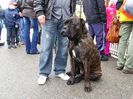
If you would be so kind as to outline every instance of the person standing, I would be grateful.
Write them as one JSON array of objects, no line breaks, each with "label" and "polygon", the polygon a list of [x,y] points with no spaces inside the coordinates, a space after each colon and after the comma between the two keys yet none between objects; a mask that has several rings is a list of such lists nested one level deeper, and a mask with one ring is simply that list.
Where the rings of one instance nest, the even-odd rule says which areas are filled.
[{"label": "person standing", "polygon": [[[116,16],[116,4],[111,1],[109,1],[105,4],[106,6],[106,15],[107,19],[106,26],[105,34],[107,37],[107,34],[111,25],[112,22]],[[104,53],[108,58],[110,55],[110,49],[109,51],[110,47],[110,42],[106,40],[105,39],[105,44]]]},{"label": "person standing", "polygon": [[105,31],[106,19],[106,15],[105,4],[104,0],[83,0],[83,10],[85,14],[86,18],[87,23],[88,22],[89,29],[89,33],[93,39],[96,37],[96,45],[99,51],[99,54],[101,58],[101,61],[106,61],[109,59],[104,55],[105,39]]},{"label": "person standing", "polygon": [[15,23],[16,19],[20,17],[19,14],[18,10],[17,9],[16,3],[12,1],[9,3],[9,4],[7,9],[5,10],[4,11],[4,20],[5,26],[7,30],[7,44],[9,49],[12,48],[16,48],[15,43],[15,35],[16,37],[15,32]]},{"label": "person standing", "polygon": [[[33,9],[33,1],[35,0],[18,0],[18,1],[16,0],[16,4],[17,2],[18,7],[21,11],[23,16],[24,22],[24,30],[25,34],[24,32],[25,35],[24,40],[25,38],[26,53],[29,54],[39,54],[39,52],[37,48],[38,36],[39,30],[38,25],[38,21],[36,15],[36,14]],[[32,40],[30,40],[30,30],[32,26],[33,29]]]},{"label": "person standing", "polygon": [[76,3],[76,0],[49,0],[48,5],[48,9],[45,14],[45,6],[41,6],[44,5],[45,5],[45,0],[35,0],[34,3],[34,9],[37,14],[38,18],[39,21],[42,26],[41,44],[40,53],[39,69],[40,71],[39,75],[40,75],[38,80],[38,84],[45,84],[46,81],[48,77],[51,72],[52,67],[53,49],[56,37],[57,37],[58,40],[57,49],[56,55],[54,61],[54,68],[55,74],[59,77],[64,80],[68,80],[69,78],[69,76],[65,74],[65,70],[67,63],[67,58],[68,54],[67,52],[68,44],[68,40],[66,37],[62,37],[61,33],[60,33],[63,27],[63,25],[64,21],[72,16],[74,12]]},{"label": "person standing", "polygon": [[[116,7],[118,11],[119,19],[121,23],[121,25],[119,33],[120,37],[118,49],[118,54],[117,67],[115,67],[119,70],[122,70],[123,73],[128,74],[133,74],[133,33],[132,35],[133,31],[133,16],[129,15],[128,13],[124,13],[124,12],[123,8],[124,9],[122,4],[124,4],[122,3],[126,1],[124,0],[118,0],[117,3]],[[126,50],[127,48],[127,52]],[[126,52],[126,56],[125,54]]]}]

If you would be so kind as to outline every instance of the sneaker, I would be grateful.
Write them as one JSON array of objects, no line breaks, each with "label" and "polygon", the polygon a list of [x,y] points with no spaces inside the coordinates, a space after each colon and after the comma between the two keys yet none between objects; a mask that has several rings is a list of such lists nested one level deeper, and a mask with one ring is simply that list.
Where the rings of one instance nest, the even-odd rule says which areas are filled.
[{"label": "sneaker", "polygon": [[108,61],[108,57],[104,55],[101,55],[101,61]]},{"label": "sneaker", "polygon": [[17,48],[13,43],[12,48]]},{"label": "sneaker", "polygon": [[8,49],[11,49],[12,47],[12,45],[8,45]]},{"label": "sneaker", "polygon": [[38,51],[34,52],[30,52],[31,55],[38,54],[40,54],[40,52]]},{"label": "sneaker", "polygon": [[124,66],[116,66],[116,69],[119,70],[123,70]]},{"label": "sneaker", "polygon": [[38,84],[41,85],[45,84],[47,79],[47,76],[41,75],[40,75],[38,80]]},{"label": "sneaker", "polygon": [[125,74],[133,74],[133,69],[124,69],[121,71]]},{"label": "sneaker", "polygon": [[16,43],[16,46],[19,47],[21,46],[20,43]]},{"label": "sneaker", "polygon": [[56,76],[64,80],[68,80],[70,78],[67,74],[63,73],[59,74]]},{"label": "sneaker", "polygon": [[26,43],[22,42],[19,42],[20,45],[24,45]]}]

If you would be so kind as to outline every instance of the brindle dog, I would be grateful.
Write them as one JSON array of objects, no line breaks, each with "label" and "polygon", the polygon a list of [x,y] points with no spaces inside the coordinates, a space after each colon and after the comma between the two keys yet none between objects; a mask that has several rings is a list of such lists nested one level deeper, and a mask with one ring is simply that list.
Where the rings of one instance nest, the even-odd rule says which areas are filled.
[{"label": "brindle dog", "polygon": [[67,20],[64,22],[64,26],[61,33],[63,36],[68,37],[69,41],[69,48],[70,58],[71,66],[71,70],[70,74],[71,76],[67,83],[69,85],[71,85],[75,83],[80,82],[83,78],[85,81],[84,90],[87,92],[91,91],[91,85],[90,80],[99,80],[102,75],[101,67],[101,63],[98,51],[94,43],[93,42],[92,38],[88,35],[88,31],[86,27],[85,22],[83,19],[76,17],[71,17],[71,18]]}]

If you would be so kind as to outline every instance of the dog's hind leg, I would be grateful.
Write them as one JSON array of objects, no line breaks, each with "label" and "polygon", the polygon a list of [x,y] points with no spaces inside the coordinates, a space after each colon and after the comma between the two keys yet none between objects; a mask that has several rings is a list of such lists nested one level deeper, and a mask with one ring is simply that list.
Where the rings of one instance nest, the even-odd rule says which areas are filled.
[{"label": "dog's hind leg", "polygon": [[[84,79],[85,79],[85,85],[84,85],[84,89],[86,92],[90,92],[92,90],[90,81],[89,76],[90,76],[90,65],[88,64],[88,61],[87,60],[84,60],[84,71],[85,71],[84,76],[85,77]],[[88,66],[89,65],[89,66]]]}]

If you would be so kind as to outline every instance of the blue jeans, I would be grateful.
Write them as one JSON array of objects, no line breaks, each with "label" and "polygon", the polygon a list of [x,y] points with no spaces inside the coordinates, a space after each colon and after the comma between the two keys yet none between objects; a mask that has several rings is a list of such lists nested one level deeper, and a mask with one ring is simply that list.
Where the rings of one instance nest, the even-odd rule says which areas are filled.
[{"label": "blue jeans", "polygon": [[66,37],[62,37],[61,33],[60,35],[61,30],[63,27],[63,21],[52,18],[53,19],[47,20],[46,21],[46,22],[44,26],[42,28],[41,43],[40,56],[40,60],[39,64],[40,74],[42,75],[46,75],[47,77],[50,73],[52,68],[53,50],[53,49],[55,42],[56,36],[58,40],[57,48],[57,52],[54,60],[54,70],[56,75],[61,74],[59,73],[64,73],[65,71],[66,66],[67,62],[67,58],[68,54],[67,52],[68,44],[68,39]]},{"label": "blue jeans", "polygon": [[[34,53],[38,51],[37,48],[38,32],[39,33],[38,27],[38,23],[37,19],[32,19],[34,18],[30,19],[29,17],[24,17],[24,26],[25,32],[24,30],[25,34],[25,38],[26,52],[29,53]],[[31,23],[33,28],[32,40],[30,42],[30,31]]]},{"label": "blue jeans", "polygon": [[24,32],[24,22],[23,18],[20,18],[20,19],[19,23],[20,21],[19,26],[19,41],[21,42],[25,42],[25,38],[24,35],[25,37]]},{"label": "blue jeans", "polygon": [[12,45],[10,44],[15,45],[15,35],[16,37],[15,32],[15,27],[9,28],[10,27],[6,27],[7,31],[7,45]]}]

